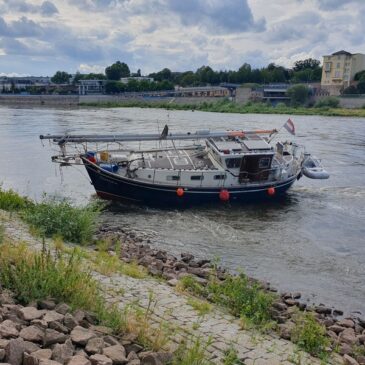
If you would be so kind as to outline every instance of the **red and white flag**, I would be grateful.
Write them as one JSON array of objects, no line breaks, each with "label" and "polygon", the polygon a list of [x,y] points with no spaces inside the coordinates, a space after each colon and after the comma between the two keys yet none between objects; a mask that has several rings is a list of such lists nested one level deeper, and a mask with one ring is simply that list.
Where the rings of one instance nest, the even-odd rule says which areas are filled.
[{"label": "red and white flag", "polygon": [[285,123],[283,127],[290,133],[293,135],[295,135],[295,128],[294,124],[290,118],[289,118],[286,123]]}]

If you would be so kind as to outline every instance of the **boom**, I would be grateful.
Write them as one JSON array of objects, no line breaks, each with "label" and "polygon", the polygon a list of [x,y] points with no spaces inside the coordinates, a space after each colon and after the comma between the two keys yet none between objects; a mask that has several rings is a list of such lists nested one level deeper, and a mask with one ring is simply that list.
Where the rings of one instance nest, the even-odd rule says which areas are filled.
[{"label": "boom", "polygon": [[126,142],[143,141],[166,140],[190,140],[225,137],[238,137],[242,138],[246,135],[265,134],[271,134],[277,132],[274,128],[273,130],[238,131],[211,132],[208,130],[199,130],[193,133],[180,133],[163,135],[159,134],[130,134],[108,135],[40,135],[41,140],[50,139],[59,144],[72,143],[97,142]]}]

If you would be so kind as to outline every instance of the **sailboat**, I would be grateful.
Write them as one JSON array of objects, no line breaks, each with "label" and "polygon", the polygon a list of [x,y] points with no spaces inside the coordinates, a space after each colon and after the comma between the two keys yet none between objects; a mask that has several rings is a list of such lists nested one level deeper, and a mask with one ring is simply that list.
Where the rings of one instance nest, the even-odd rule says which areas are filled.
[{"label": "sailboat", "polygon": [[[97,195],[101,198],[154,206],[187,206],[210,203],[220,204],[226,202],[243,202],[273,199],[282,195],[304,174],[308,177],[318,179],[329,178],[328,174],[315,158],[317,172],[320,168],[321,174],[307,173],[314,160],[304,147],[289,141],[273,141],[279,130],[237,130],[219,131],[201,130],[185,133],[170,133],[167,125],[161,133],[152,134],[84,135],[41,135],[39,139],[52,141],[60,147],[60,154],[52,157],[52,161],[63,165],[84,164]],[[296,134],[293,121],[288,120],[283,127],[292,134]],[[67,151],[68,146],[78,146],[78,152],[69,154]],[[139,143],[138,148],[125,148],[123,144]],[[153,147],[142,145],[154,142],[158,145]]]}]

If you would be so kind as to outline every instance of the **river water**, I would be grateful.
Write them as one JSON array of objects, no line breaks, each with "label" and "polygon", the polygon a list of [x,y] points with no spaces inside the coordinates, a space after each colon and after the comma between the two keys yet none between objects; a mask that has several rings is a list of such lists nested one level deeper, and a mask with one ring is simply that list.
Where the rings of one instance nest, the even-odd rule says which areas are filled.
[{"label": "river water", "polygon": [[[267,204],[190,209],[185,211],[165,210],[120,205],[105,213],[105,219],[139,230],[150,232],[153,237],[153,243],[177,255],[182,252],[191,252],[200,257],[219,258],[225,266],[233,270],[242,270],[257,278],[269,281],[281,290],[301,291],[309,303],[324,303],[348,311],[359,311],[365,313],[365,118],[347,118],[308,116],[294,116],[297,132],[296,141],[306,146],[307,150],[320,158],[331,175],[330,180],[318,181],[303,178],[295,184],[283,201]],[[38,138],[39,134],[54,133],[120,133],[155,132],[167,123],[172,131],[194,131],[198,129],[223,129],[279,128],[289,116],[279,115],[243,115],[130,108],[126,109],[19,109],[2,107],[0,111],[0,180],[5,188],[11,188],[38,200],[44,192],[69,197],[78,203],[87,202],[94,193],[83,167],[70,167],[61,169],[49,161],[55,149],[47,143],[43,147]],[[283,131],[279,137],[289,138]]]}]

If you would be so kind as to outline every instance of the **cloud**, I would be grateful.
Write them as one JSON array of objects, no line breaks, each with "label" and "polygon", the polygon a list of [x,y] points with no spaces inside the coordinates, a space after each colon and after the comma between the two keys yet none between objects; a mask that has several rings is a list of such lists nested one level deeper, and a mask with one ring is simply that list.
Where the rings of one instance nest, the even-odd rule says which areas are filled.
[{"label": "cloud", "polygon": [[58,13],[58,9],[57,8],[52,2],[48,1],[44,1],[41,6],[40,9],[41,13],[46,16],[48,16],[53,15]]},{"label": "cloud", "polygon": [[308,56],[321,59],[322,55],[331,53],[343,48],[353,53],[365,51],[365,21],[365,0],[283,0],[272,2],[265,0],[63,0],[0,0],[0,58],[1,72],[8,73],[54,74],[56,70],[91,72],[101,71],[116,60],[128,63],[133,72],[139,68],[145,73],[154,72],[166,67],[176,71],[194,70],[203,65],[209,65],[216,69],[236,69],[246,62],[255,67],[261,67],[273,62],[290,67],[294,61]]},{"label": "cloud", "polygon": [[330,10],[328,11],[335,10],[336,10],[350,4],[357,4],[361,5],[365,2],[362,0],[317,0],[318,4],[320,9],[325,10]]},{"label": "cloud", "polygon": [[327,37],[327,32],[326,32],[322,17],[316,13],[310,11],[301,13],[293,17],[285,19],[280,22],[275,23],[269,28],[268,40],[278,43],[289,41],[300,41],[304,43],[310,42],[311,44],[324,41]]},{"label": "cloud", "polygon": [[9,12],[32,13],[39,13],[45,16],[50,16],[58,13],[57,7],[50,1],[44,1],[41,5],[35,4],[29,1],[25,0],[15,0],[7,1],[5,0],[5,4],[3,5],[4,11]]},{"label": "cloud", "polygon": [[169,0],[168,5],[170,10],[178,15],[182,24],[190,26],[191,25],[204,26],[214,34],[217,30],[221,31],[228,32],[264,31],[266,23],[263,18],[257,21],[254,20],[252,12],[246,0],[228,0],[224,1],[216,0]]},{"label": "cloud", "polygon": [[43,29],[41,26],[26,17],[22,17],[19,19],[12,22],[7,23],[1,16],[0,18],[0,36],[11,37],[33,37],[40,36],[44,34]]}]

